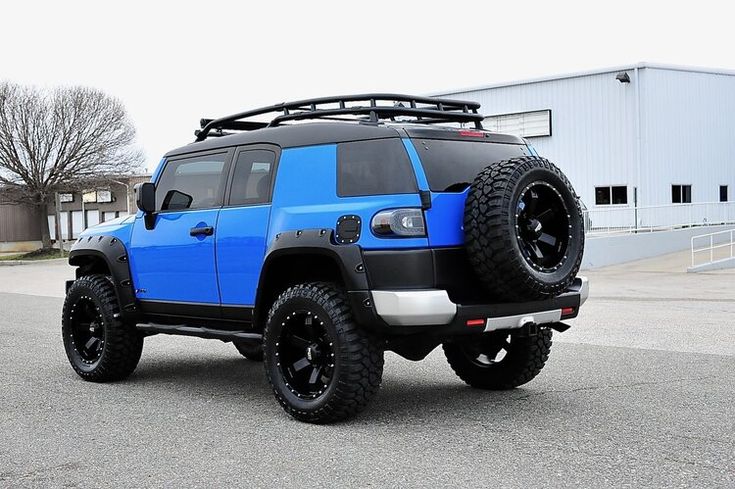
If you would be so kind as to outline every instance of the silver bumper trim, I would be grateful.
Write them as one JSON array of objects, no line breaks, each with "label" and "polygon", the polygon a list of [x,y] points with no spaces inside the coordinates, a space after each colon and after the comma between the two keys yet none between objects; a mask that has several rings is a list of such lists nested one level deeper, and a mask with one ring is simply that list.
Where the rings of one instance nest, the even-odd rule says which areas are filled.
[{"label": "silver bumper trim", "polygon": [[539,325],[556,322],[561,319],[561,309],[537,312],[529,314],[525,314],[491,318],[487,318],[486,323],[485,332],[500,330],[521,328],[525,325],[531,323]]},{"label": "silver bumper trim", "polygon": [[578,276],[577,279],[581,280],[581,283],[579,291],[580,295],[580,307],[585,303],[589,296],[589,282],[587,277],[582,276]]},{"label": "silver bumper trim", "polygon": [[449,298],[445,290],[432,289],[428,290],[398,291],[371,291],[377,313],[390,325],[406,326],[441,325],[449,323],[456,316],[457,306]]},{"label": "silver bumper trim", "polygon": [[[439,289],[426,289],[422,290],[389,291],[381,290],[371,292],[377,314],[390,325],[401,326],[417,326],[444,325],[450,323],[454,318],[457,312],[457,305],[450,300],[446,291]],[[485,331],[521,328],[527,323],[544,324],[560,321],[561,317],[561,309],[557,309],[517,315],[490,318],[486,320]],[[589,298],[589,283],[586,277],[578,276],[568,290],[578,292],[580,296],[580,306]]]}]

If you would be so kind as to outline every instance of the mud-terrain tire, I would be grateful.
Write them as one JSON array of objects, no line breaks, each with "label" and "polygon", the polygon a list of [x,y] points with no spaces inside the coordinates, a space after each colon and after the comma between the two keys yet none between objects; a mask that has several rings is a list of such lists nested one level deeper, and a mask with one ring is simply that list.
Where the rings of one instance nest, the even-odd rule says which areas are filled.
[{"label": "mud-terrain tire", "polygon": [[556,296],[568,288],[579,270],[584,247],[584,229],[582,213],[578,198],[566,177],[555,165],[540,157],[520,157],[492,164],[479,173],[472,184],[465,204],[464,227],[468,257],[478,277],[495,299],[514,301],[540,300]]},{"label": "mud-terrain tire", "polygon": [[286,412],[297,420],[312,423],[331,423],[352,417],[364,409],[378,391],[382,378],[384,354],[379,342],[356,324],[344,293],[336,285],[318,282],[296,285],[282,292],[270,309],[264,333],[264,361],[267,378],[273,389],[276,398]]},{"label": "mud-terrain tire", "polygon": [[472,387],[493,390],[505,390],[517,387],[530,381],[538,375],[548,359],[552,342],[552,332],[548,329],[541,329],[537,335],[524,337],[515,335],[510,335],[506,332],[496,332],[487,334],[479,341],[460,341],[443,344],[443,349],[448,362],[459,378]]},{"label": "mud-terrain tire", "polygon": [[87,381],[102,382],[121,380],[129,376],[135,369],[141,356],[144,338],[136,329],[134,325],[123,322],[120,317],[120,311],[114,288],[108,277],[101,275],[87,275],[74,281],[67,293],[62,311],[62,337],[67,356],[72,367],[79,376]]},{"label": "mud-terrain tire", "polygon": [[263,361],[263,348],[262,343],[258,342],[237,341],[233,342],[233,343],[238,352],[244,357],[249,360],[254,362],[258,362]]}]

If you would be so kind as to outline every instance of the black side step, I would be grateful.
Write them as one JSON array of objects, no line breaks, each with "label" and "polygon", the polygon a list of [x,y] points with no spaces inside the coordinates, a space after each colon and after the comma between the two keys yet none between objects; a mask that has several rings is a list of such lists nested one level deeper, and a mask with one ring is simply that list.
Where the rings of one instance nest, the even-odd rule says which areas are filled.
[{"label": "black side step", "polygon": [[243,331],[235,331],[214,329],[202,327],[197,327],[182,325],[167,325],[147,323],[145,324],[137,324],[137,329],[144,332],[155,333],[191,336],[209,339],[219,339],[224,341],[245,340],[251,340],[262,341],[262,334]]}]

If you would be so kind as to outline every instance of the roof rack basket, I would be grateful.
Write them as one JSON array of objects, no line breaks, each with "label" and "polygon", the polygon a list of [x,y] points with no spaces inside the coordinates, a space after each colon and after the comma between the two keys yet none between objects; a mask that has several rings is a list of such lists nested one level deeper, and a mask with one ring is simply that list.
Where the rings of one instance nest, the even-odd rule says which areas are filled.
[{"label": "roof rack basket", "polygon": [[[279,104],[239,113],[216,119],[200,119],[201,130],[195,131],[196,141],[202,141],[208,137],[226,135],[225,130],[246,131],[278,126],[283,122],[313,119],[366,122],[376,124],[383,120],[396,121],[396,117],[402,117],[401,122],[428,124],[453,122],[460,123],[473,123],[477,129],[482,129],[483,116],[477,112],[481,104],[474,102],[428,97],[381,93],[317,98]],[[246,119],[273,113],[273,118],[268,122],[250,121]]]}]

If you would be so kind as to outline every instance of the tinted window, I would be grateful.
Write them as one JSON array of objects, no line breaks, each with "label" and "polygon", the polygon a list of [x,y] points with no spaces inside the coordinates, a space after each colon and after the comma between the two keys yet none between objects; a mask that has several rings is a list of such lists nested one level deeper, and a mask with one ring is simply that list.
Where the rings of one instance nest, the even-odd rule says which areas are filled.
[{"label": "tinted window", "polygon": [[156,208],[160,210],[173,210],[196,209],[215,207],[221,205],[221,190],[224,182],[223,173],[226,153],[202,156],[170,161],[166,165],[156,187]]},{"label": "tinted window", "polygon": [[236,162],[230,194],[229,205],[236,205],[265,203],[270,201],[271,178],[275,161],[275,153],[267,150],[249,150],[240,153]]},{"label": "tinted window", "polygon": [[399,138],[367,141],[362,141],[338,144],[337,151],[337,176],[338,196],[351,196],[380,195],[413,193],[417,192],[417,186],[412,166],[407,153]]},{"label": "tinted window", "polygon": [[627,193],[627,186],[612,186],[612,204],[618,204],[616,205],[624,204],[628,204]]},{"label": "tinted window", "polygon": [[728,186],[726,185],[721,185],[719,188],[719,198],[720,202],[727,202],[728,200]]},{"label": "tinted window", "polygon": [[479,172],[490,164],[514,157],[526,155],[525,146],[521,145],[465,141],[414,139],[414,144],[423,165],[431,191],[462,191],[467,185],[471,183]]},{"label": "tinted window", "polygon": [[691,203],[691,185],[672,185],[672,203]]},{"label": "tinted window", "polygon": [[611,198],[610,187],[595,187],[595,205],[609,205],[611,202]]}]

